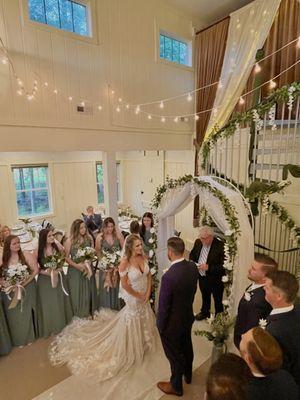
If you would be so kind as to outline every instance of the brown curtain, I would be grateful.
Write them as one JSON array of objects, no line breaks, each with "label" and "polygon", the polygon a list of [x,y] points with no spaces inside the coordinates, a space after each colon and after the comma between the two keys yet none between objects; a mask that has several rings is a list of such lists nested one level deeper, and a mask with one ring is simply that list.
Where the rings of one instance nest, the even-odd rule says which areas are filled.
[{"label": "brown curtain", "polygon": [[[272,53],[291,41],[300,36],[300,2],[296,0],[282,0],[270,31],[262,50],[262,57]],[[273,77],[293,64],[300,58],[300,50],[296,45],[296,41],[294,43],[270,57],[260,63],[262,70],[257,74],[252,72],[248,80],[244,93],[252,89],[262,83],[269,80]],[[300,81],[300,64],[297,65],[276,79],[277,87],[281,87],[286,84],[292,83],[294,81]],[[255,102],[253,95],[248,95],[245,102],[242,106],[237,104],[235,111],[244,111],[250,108]],[[266,98],[271,91],[267,84],[260,89],[257,97],[262,98]]]},{"label": "brown curtain", "polygon": [[[196,58],[196,69],[197,73],[196,84],[196,89],[213,82],[218,81],[221,73],[226,44],[229,22],[229,16],[227,18],[204,30],[199,32],[196,36],[195,42]],[[204,137],[211,113],[207,112],[208,113],[199,114],[199,119],[196,124],[196,134],[195,145],[196,149],[195,154],[195,175],[199,176],[198,153]],[[217,87],[215,84],[214,86],[198,91],[196,97],[196,112],[200,112],[202,110],[210,109],[213,105],[215,98]],[[199,200],[197,196],[194,205],[194,226],[198,226]]]}]

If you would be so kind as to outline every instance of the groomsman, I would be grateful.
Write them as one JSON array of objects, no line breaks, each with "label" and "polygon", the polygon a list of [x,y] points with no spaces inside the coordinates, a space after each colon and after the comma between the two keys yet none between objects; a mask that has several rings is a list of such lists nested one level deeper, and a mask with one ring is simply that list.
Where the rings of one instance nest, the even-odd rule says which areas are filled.
[{"label": "groomsman", "polygon": [[277,269],[277,264],[275,260],[265,254],[255,253],[253,262],[248,271],[248,279],[252,281],[252,285],[248,286],[244,294],[239,303],[238,312],[234,329],[234,343],[239,350],[240,340],[241,342],[241,336],[250,329],[259,325],[259,320],[264,319],[269,315],[272,309],[271,305],[266,301],[265,296],[264,285],[266,281],[266,274]]},{"label": "groomsman", "polygon": [[199,230],[199,236],[196,240],[190,254],[190,260],[195,262],[198,268],[199,274],[199,285],[202,296],[202,307],[200,312],[194,317],[199,321],[210,317],[211,307],[211,295],[214,298],[215,312],[219,313],[223,311],[223,306],[222,302],[224,286],[222,281],[222,277],[224,274],[224,270],[223,266],[224,262],[224,243],[214,237],[214,232],[212,228],[208,226],[202,226]]},{"label": "groomsman", "polygon": [[294,305],[299,289],[299,284],[295,276],[286,271],[274,271],[268,275],[265,286],[265,297],[272,307],[272,311],[267,319],[267,323],[266,330],[276,338],[282,349],[283,353],[283,368],[290,372],[297,384],[299,389],[299,399],[300,397],[300,310],[295,308]]}]

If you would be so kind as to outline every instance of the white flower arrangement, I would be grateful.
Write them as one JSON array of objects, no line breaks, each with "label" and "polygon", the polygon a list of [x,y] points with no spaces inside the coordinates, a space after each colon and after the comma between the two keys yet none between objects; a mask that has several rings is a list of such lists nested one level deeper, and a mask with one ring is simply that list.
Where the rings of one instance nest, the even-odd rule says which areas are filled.
[{"label": "white flower arrangement", "polygon": [[223,283],[227,283],[229,281],[229,277],[227,275],[223,275],[225,276],[222,276],[222,281]]},{"label": "white flower arrangement", "polygon": [[274,104],[270,109],[268,113],[269,119],[269,125],[271,126],[271,130],[273,131],[277,130],[277,127],[275,121],[276,108],[276,104]]},{"label": "white flower arrangement", "polygon": [[263,121],[260,117],[257,110],[255,109],[253,109],[252,112],[253,121],[255,122],[256,130],[259,132],[263,127]]},{"label": "white flower arrangement", "polygon": [[151,249],[150,248],[148,255],[150,259],[154,256],[154,251]]},{"label": "white flower arrangement", "polygon": [[94,261],[96,258],[96,253],[94,248],[88,246],[84,247],[82,246],[78,248],[75,258],[74,262],[81,263],[87,261]]},{"label": "white flower arrangement", "polygon": [[244,297],[246,301],[250,301],[252,296],[252,294],[251,293],[246,291],[244,295]]},{"label": "white flower arrangement", "polygon": [[4,283],[3,285],[4,289],[11,286],[20,285],[30,276],[30,271],[27,265],[23,265],[19,263],[15,265],[10,265],[4,272]]},{"label": "white flower arrangement", "polygon": [[121,258],[121,252],[118,250],[108,252],[110,251],[108,251],[102,250],[101,265],[101,270],[106,271],[107,271],[113,268],[117,268],[119,266]]}]

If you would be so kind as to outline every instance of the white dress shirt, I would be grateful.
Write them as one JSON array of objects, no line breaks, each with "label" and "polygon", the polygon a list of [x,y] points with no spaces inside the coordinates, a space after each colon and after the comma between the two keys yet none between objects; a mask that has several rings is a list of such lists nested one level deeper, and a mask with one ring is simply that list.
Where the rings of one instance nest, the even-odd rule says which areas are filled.
[{"label": "white dress shirt", "polygon": [[294,305],[289,306],[280,308],[276,308],[271,311],[270,315],[272,315],[284,313],[291,311],[294,309]]}]

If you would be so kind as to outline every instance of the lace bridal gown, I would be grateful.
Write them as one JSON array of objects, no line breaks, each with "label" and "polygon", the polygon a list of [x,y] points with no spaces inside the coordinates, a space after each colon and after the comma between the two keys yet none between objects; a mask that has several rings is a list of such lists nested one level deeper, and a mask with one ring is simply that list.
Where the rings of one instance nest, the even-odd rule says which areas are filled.
[{"label": "lace bridal gown", "polygon": [[[76,319],[56,337],[50,348],[50,360],[52,364],[57,365],[66,364],[73,375],[85,376],[94,382],[104,381],[127,371],[134,365],[140,365],[146,353],[159,351],[163,355],[155,323],[155,318],[149,302],[145,304],[122,289],[122,295],[127,305],[118,313],[105,309],[97,313],[94,320]],[[147,288],[147,276],[150,268],[146,262],[143,273],[135,267],[128,267],[121,275],[127,275],[133,289],[139,292],[145,292]]]}]

